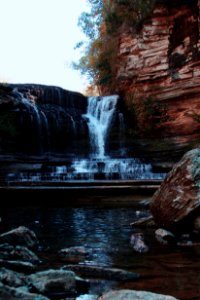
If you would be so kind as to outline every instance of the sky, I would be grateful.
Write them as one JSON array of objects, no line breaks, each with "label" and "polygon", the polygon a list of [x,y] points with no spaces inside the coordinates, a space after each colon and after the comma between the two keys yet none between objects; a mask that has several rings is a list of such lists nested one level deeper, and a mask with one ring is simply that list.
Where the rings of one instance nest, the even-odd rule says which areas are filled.
[{"label": "sky", "polygon": [[85,0],[0,0],[0,81],[11,83],[34,83],[59,86],[72,91],[84,92],[87,86],[86,79],[82,78],[79,72],[71,68],[71,62],[80,58],[80,51],[74,49],[76,42],[87,39],[78,26],[77,27],[78,18],[82,12],[88,10],[87,1]]}]

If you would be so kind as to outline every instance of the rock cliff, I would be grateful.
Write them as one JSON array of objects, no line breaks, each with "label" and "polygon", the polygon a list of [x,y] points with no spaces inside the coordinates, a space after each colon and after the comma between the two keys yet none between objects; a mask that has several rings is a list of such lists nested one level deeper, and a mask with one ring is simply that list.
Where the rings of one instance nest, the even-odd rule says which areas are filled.
[{"label": "rock cliff", "polygon": [[[166,1],[157,1],[153,11],[148,19],[144,21],[141,28],[137,31],[130,27],[121,28],[118,38],[119,44],[117,62],[114,76],[115,80],[111,90],[106,91],[118,93],[124,97],[127,107],[131,110],[132,105],[142,106],[147,99],[151,99],[155,109],[155,102],[162,107],[162,113],[156,115],[157,120],[152,128],[158,140],[158,144],[162,143],[162,150],[166,151],[175,149],[183,151],[194,146],[198,146],[200,142],[200,40],[199,36],[200,20],[199,10],[200,6],[200,0],[170,0]],[[145,148],[149,150],[155,148],[155,141],[152,147],[152,140],[148,139],[150,131],[140,130],[139,137],[145,138]],[[149,119],[144,116],[140,128],[144,129]],[[142,120],[137,120],[136,123],[140,122]],[[142,144],[140,140],[137,144]]]},{"label": "rock cliff", "polygon": [[76,155],[81,148],[83,153],[88,151],[88,144],[85,140],[89,137],[86,122],[81,116],[86,113],[87,105],[87,98],[80,94],[75,92],[65,90],[60,87],[29,84],[10,84],[8,85],[0,84],[0,153],[26,153],[30,154],[57,153],[70,153],[70,155]]}]

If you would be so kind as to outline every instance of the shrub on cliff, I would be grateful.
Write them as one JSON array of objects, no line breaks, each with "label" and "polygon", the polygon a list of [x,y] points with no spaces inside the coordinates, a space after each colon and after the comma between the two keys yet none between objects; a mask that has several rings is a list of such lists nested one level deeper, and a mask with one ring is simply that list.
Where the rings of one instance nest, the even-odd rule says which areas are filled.
[{"label": "shrub on cliff", "polygon": [[135,136],[140,135],[147,136],[145,135],[151,136],[152,135],[154,136],[158,131],[162,130],[162,123],[166,118],[166,106],[155,99],[148,97],[144,98],[138,97],[133,93],[131,93],[131,92],[126,94],[125,99],[127,106],[129,110],[130,118],[134,124],[131,124],[130,128],[134,128],[134,133],[132,129],[131,130],[130,135],[134,135]]}]

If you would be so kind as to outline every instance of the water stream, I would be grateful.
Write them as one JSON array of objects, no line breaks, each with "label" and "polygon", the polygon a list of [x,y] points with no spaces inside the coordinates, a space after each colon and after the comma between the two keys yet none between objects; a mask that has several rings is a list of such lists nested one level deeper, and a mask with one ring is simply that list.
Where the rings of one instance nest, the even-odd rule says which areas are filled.
[{"label": "water stream", "polygon": [[[1,231],[13,228],[20,225],[24,225],[34,230],[39,237],[41,249],[39,255],[43,262],[40,269],[61,267],[67,263],[59,259],[58,251],[64,248],[74,246],[84,246],[89,254],[79,263],[109,267],[115,267],[139,273],[141,276],[141,280],[126,282],[119,282],[98,280],[91,283],[90,294],[100,294],[114,288],[127,288],[139,290],[145,290],[174,296],[181,300],[195,300],[200,299],[199,273],[200,263],[200,252],[199,247],[187,247],[165,246],[160,244],[155,240],[154,233],[154,229],[139,230],[144,233],[145,241],[149,247],[149,253],[138,253],[133,250],[130,245],[130,235],[137,230],[130,227],[130,223],[136,219],[149,214],[147,208],[137,202],[132,207],[124,208],[91,208],[37,207],[3,208],[1,211],[2,222]],[[135,201],[134,197],[129,195],[131,201]]]}]

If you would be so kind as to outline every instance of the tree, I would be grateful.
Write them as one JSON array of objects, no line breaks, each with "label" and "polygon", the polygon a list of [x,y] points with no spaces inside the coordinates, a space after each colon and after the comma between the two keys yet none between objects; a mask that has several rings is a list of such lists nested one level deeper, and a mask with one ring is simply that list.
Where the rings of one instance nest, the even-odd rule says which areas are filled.
[{"label": "tree", "polygon": [[80,70],[81,74],[86,75],[91,85],[99,86],[101,90],[101,86],[111,85],[115,74],[115,70],[118,47],[118,32],[122,25],[125,25],[133,28],[147,17],[153,8],[156,0],[88,0],[90,7],[90,12],[83,12],[80,17],[78,24],[82,29],[88,39],[88,42],[84,44],[80,43],[76,46],[83,47],[83,55],[78,63],[73,64],[74,68]]}]

